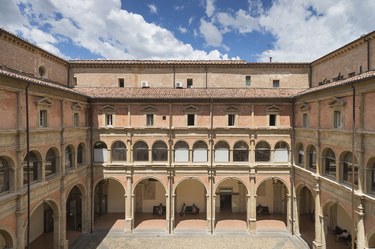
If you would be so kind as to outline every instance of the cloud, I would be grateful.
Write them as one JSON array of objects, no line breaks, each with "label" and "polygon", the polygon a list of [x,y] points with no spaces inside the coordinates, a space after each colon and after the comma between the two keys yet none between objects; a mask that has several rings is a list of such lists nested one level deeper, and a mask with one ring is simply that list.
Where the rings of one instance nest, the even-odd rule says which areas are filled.
[{"label": "cloud", "polygon": [[153,4],[149,4],[147,5],[151,13],[157,13],[158,10],[157,9],[156,5]]},{"label": "cloud", "polygon": [[183,27],[180,25],[178,28],[178,30],[182,33],[187,33],[187,29]]},{"label": "cloud", "polygon": [[194,17],[190,17],[188,21],[189,25],[191,25],[194,19]]},{"label": "cloud", "polygon": [[259,30],[260,28],[257,19],[253,17],[244,11],[244,10],[241,9],[236,12],[234,16],[233,16],[228,13],[224,12],[219,12],[216,17],[217,18],[217,22],[223,27],[225,32],[228,32],[233,30],[237,31],[242,34],[249,33],[250,33],[255,30]]},{"label": "cloud", "polygon": [[177,5],[173,7],[175,8],[174,9],[178,11],[180,11],[184,9],[184,5]]},{"label": "cloud", "polygon": [[216,47],[218,47],[222,45],[222,42],[223,38],[221,33],[219,30],[213,23],[205,21],[204,19],[201,19],[200,24],[199,30],[201,35],[204,37],[206,44],[206,45]]},{"label": "cloud", "polygon": [[215,0],[206,0],[206,7],[205,12],[208,17],[212,17],[212,16],[215,11]]}]

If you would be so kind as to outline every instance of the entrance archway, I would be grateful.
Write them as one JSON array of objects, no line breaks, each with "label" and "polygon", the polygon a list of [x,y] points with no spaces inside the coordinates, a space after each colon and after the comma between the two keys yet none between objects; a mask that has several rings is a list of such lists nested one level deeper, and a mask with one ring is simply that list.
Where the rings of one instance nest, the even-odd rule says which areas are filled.
[{"label": "entrance archway", "polygon": [[175,231],[192,230],[196,230],[207,231],[208,227],[207,218],[207,212],[206,214],[207,206],[206,189],[202,182],[197,179],[186,179],[180,182],[177,186],[175,190],[175,201],[174,203],[175,211],[174,215],[175,219],[175,223],[174,225]]},{"label": "entrance archway", "polygon": [[14,248],[14,245],[12,237],[8,232],[0,228],[0,248]]},{"label": "entrance archway", "polygon": [[66,236],[68,241],[69,239],[69,244],[70,244],[79,236],[82,231],[82,194],[80,190],[77,186],[74,186],[71,190],[67,198],[66,205]]},{"label": "entrance archway", "polygon": [[110,178],[101,180],[95,187],[94,206],[94,228],[97,229],[114,230],[112,229],[124,231],[125,223],[125,192],[124,188],[122,184],[116,180]]},{"label": "entrance archway", "polygon": [[169,228],[167,227],[166,214],[166,192],[165,188],[162,183],[158,180],[153,178],[147,178],[137,183],[134,189],[134,196],[135,196],[133,205],[134,215],[134,229],[139,231],[142,230],[160,230],[165,231]]},{"label": "entrance archway", "polygon": [[375,234],[374,232],[370,238],[369,237],[368,244],[368,248],[375,248]]},{"label": "entrance archway", "polygon": [[263,181],[258,187],[256,193],[256,217],[257,221],[256,226],[257,230],[285,230],[287,227],[287,205],[288,201],[287,196],[288,190],[284,182],[276,178],[271,178]]},{"label": "entrance archway", "polygon": [[215,202],[215,231],[226,230],[247,230],[247,190],[244,184],[240,180],[236,179],[226,179],[219,184],[216,189],[215,192],[216,197]]},{"label": "entrance archway", "polygon": [[309,188],[305,186],[303,186],[298,192],[298,219],[300,232],[301,236],[309,245],[312,249],[312,242],[314,241],[315,237],[315,202],[312,194]]}]

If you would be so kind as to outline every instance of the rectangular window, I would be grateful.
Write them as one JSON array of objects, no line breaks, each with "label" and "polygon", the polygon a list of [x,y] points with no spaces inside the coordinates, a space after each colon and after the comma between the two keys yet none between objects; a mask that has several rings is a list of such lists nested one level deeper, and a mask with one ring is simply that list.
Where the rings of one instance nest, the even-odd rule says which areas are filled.
[{"label": "rectangular window", "polygon": [[78,127],[79,125],[79,113],[74,113],[73,116],[73,126]]},{"label": "rectangular window", "polygon": [[249,87],[251,86],[251,76],[246,76],[246,86]]},{"label": "rectangular window", "polygon": [[228,126],[234,126],[235,124],[235,114],[228,114]]},{"label": "rectangular window", "polygon": [[273,86],[274,88],[278,88],[280,85],[280,81],[278,80],[273,80]]},{"label": "rectangular window", "polygon": [[146,126],[153,126],[154,124],[154,115],[152,114],[147,114],[146,117]]},{"label": "rectangular window", "polygon": [[195,124],[195,114],[188,114],[187,117],[187,125],[190,126],[194,126]]},{"label": "rectangular window", "polygon": [[274,114],[270,114],[269,117],[269,126],[276,126],[276,115]]},{"label": "rectangular window", "polygon": [[341,112],[342,111],[334,111],[334,128],[342,128]]},{"label": "rectangular window", "polygon": [[303,123],[303,127],[308,127],[309,125],[308,114],[307,113],[303,113],[303,118],[302,116],[303,121],[302,119]]},{"label": "rectangular window", "polygon": [[39,117],[39,126],[42,127],[47,127],[47,110],[40,110]]},{"label": "rectangular window", "polygon": [[112,126],[113,124],[113,115],[111,114],[107,114],[105,115],[106,119],[105,122],[106,120],[106,126]]},{"label": "rectangular window", "polygon": [[73,80],[76,87],[77,85],[77,77],[73,77]]},{"label": "rectangular window", "polygon": [[188,80],[187,78],[187,88],[192,88],[193,86],[193,79],[189,78]]},{"label": "rectangular window", "polygon": [[119,78],[118,80],[118,84],[120,88],[123,88],[125,85],[124,78]]}]

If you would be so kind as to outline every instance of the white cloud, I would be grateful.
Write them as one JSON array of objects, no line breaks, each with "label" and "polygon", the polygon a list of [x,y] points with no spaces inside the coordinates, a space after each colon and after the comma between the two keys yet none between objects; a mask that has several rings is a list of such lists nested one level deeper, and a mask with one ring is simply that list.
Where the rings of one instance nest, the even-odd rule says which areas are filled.
[{"label": "white cloud", "polygon": [[174,9],[178,11],[180,11],[184,9],[184,5],[177,5],[173,7],[175,8]]},{"label": "white cloud", "polygon": [[151,13],[157,13],[158,9],[157,11],[157,8],[155,4],[148,4],[150,5],[146,5],[148,6]]},{"label": "white cloud", "polygon": [[205,12],[208,17],[212,17],[212,16],[215,11],[215,0],[206,0],[206,7]]},{"label": "white cloud", "polygon": [[178,30],[182,33],[187,33],[187,29],[183,27],[180,25],[178,28]]},{"label": "white cloud", "polygon": [[213,24],[210,22],[208,22],[203,19],[201,19],[200,24],[199,31],[200,29],[200,34],[204,37],[206,44],[206,45],[211,46],[218,47],[222,45],[222,42],[223,38],[221,33],[217,27]]},{"label": "white cloud", "polygon": [[189,25],[191,25],[194,19],[194,17],[190,17],[188,21]]},{"label": "white cloud", "polygon": [[230,15],[229,13],[223,12],[219,12],[216,17],[218,22],[221,26],[223,26],[225,32],[228,32],[232,30],[235,30],[242,34],[249,33],[255,30],[259,30],[259,25],[257,19],[251,16],[243,10],[241,9],[236,12],[234,16]]}]

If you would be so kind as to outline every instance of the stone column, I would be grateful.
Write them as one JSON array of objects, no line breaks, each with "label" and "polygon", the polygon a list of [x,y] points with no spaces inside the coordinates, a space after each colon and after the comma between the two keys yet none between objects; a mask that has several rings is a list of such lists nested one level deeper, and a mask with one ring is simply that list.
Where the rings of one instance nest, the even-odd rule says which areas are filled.
[{"label": "stone column", "polygon": [[174,213],[170,213],[172,212],[172,205],[173,199],[171,195],[173,189],[172,182],[172,177],[169,172],[168,179],[168,184],[167,191],[165,195],[166,199],[166,215],[167,227],[167,231],[171,234],[173,230],[172,215]]},{"label": "stone column", "polygon": [[171,208],[170,206],[171,217],[170,224],[171,228],[171,232],[173,233],[175,226],[175,212],[176,214],[175,208],[176,210],[175,203],[175,197],[176,197],[174,193],[172,193],[171,200]]},{"label": "stone column", "polygon": [[134,217],[133,210],[133,206],[132,208],[133,203],[133,199],[134,197],[132,191],[132,177],[131,175],[127,175],[126,178],[126,185],[127,183],[125,198],[125,228],[124,232],[127,233],[131,233],[133,229],[133,215]]},{"label": "stone column", "polygon": [[[357,224],[357,242],[356,240],[357,245],[356,248],[365,248],[365,240],[366,242],[365,235],[364,217],[365,213],[364,215],[363,204],[362,206],[363,199],[361,199],[361,202],[358,207],[357,206],[358,211],[356,211],[358,219]],[[351,232],[354,234],[355,231]],[[354,236],[352,236],[353,238],[354,240]]]},{"label": "stone column", "polygon": [[[213,229],[211,228],[213,228],[212,224],[213,225],[211,217],[212,212],[211,207],[211,196],[210,194],[206,194],[206,207],[207,205],[206,215],[208,231],[212,234],[213,233]],[[210,186],[209,189],[211,188]]]},{"label": "stone column", "polygon": [[298,236],[302,235],[300,233],[299,223],[300,219],[300,206],[301,196],[299,195],[294,197],[294,233]]},{"label": "stone column", "polygon": [[61,230],[61,224],[60,226],[61,220],[61,214],[56,214],[55,211],[57,210],[54,210],[53,217],[54,223],[53,240],[53,244],[55,249],[58,249],[59,247],[60,238]]},{"label": "stone column", "polygon": [[41,179],[42,182],[45,181],[45,170],[46,162],[47,161],[43,160],[41,162],[41,173],[40,173],[41,175],[39,179]]},{"label": "stone column", "polygon": [[289,231],[292,231],[293,221],[293,215],[291,211],[291,203],[293,200],[293,196],[290,194],[285,195],[287,196],[287,227]]},{"label": "stone column", "polygon": [[[315,238],[313,242],[313,249],[316,249],[325,248],[325,242],[324,227],[324,223],[323,210],[321,210],[320,197],[320,186],[319,179],[317,179],[317,181],[315,189],[315,216],[314,218],[315,222]],[[323,238],[324,240],[324,245],[323,247],[322,240]]]},{"label": "stone column", "polygon": [[81,195],[82,211],[82,218],[81,231],[82,233],[86,233],[90,232],[90,219],[89,204],[91,201],[89,194],[85,195],[86,196]]},{"label": "stone column", "polygon": [[252,233],[256,233],[256,193],[255,176],[256,176],[254,167],[253,166],[250,170],[250,189],[248,195],[247,208],[248,226],[248,230]]},{"label": "stone column", "polygon": [[[25,226],[24,228],[24,217],[25,211],[23,208],[17,207],[16,212],[16,241],[14,241],[14,248],[20,249],[24,249],[25,247],[25,242],[26,238],[24,236],[26,235],[26,231],[27,227]],[[19,198],[17,201],[17,206],[19,206],[19,204],[21,201]]]},{"label": "stone column", "polygon": [[[67,249],[68,247],[68,240],[66,240],[66,201],[67,201],[65,196],[66,194],[65,190],[64,183],[62,183],[63,185],[60,190],[60,207],[61,211],[60,228],[60,239],[59,248],[62,249]],[[63,178],[62,181],[64,180]]]}]

